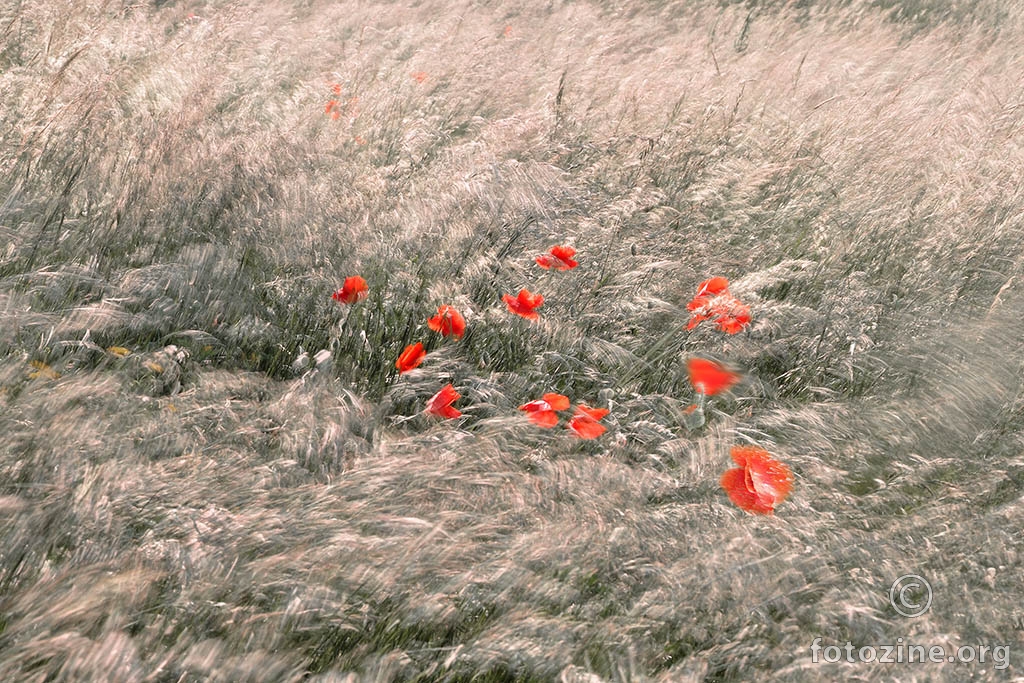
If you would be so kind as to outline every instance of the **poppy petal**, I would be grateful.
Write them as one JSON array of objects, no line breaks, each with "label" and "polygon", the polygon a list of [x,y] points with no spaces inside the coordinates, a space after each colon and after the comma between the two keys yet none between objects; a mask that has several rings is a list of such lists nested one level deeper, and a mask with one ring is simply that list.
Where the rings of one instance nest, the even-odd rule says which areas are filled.
[{"label": "poppy petal", "polygon": [[572,269],[578,266],[578,262],[573,259],[576,250],[572,247],[561,245],[557,245],[551,248],[550,253],[553,258],[558,260],[553,265],[560,270],[567,270]]},{"label": "poppy petal", "polygon": [[463,413],[457,409],[449,405],[450,406],[444,406],[440,408],[437,414],[441,417],[445,419],[452,419],[456,418],[461,417]]},{"label": "poppy petal", "polygon": [[737,467],[725,472],[719,482],[732,502],[745,511],[760,514],[772,514],[773,508],[765,506],[754,492],[750,491],[746,484],[746,471]]},{"label": "poppy petal", "polygon": [[606,431],[606,427],[595,420],[588,415],[580,413],[574,416],[569,423],[569,427],[582,439],[588,440],[598,438]]},{"label": "poppy petal", "polygon": [[692,312],[704,307],[708,305],[711,301],[709,297],[698,296],[691,300],[687,305],[687,309]]},{"label": "poppy petal", "polygon": [[728,290],[729,280],[723,277],[714,277],[699,283],[696,296],[699,297],[706,295],[710,295],[715,296],[723,293]]},{"label": "poppy petal", "polygon": [[569,261],[576,254],[576,250],[573,247],[561,245],[557,245],[551,248],[550,253],[555,257],[563,261]]},{"label": "poppy petal", "polygon": [[450,405],[462,396],[455,390],[451,384],[447,384],[427,402],[426,412],[446,419],[450,419],[460,417],[462,413]]},{"label": "poppy petal", "polygon": [[538,410],[527,414],[528,419],[535,424],[544,428],[551,428],[557,425],[558,421],[558,417],[557,413],[551,410]]},{"label": "poppy petal", "polygon": [[749,307],[740,304],[731,309],[730,313],[716,319],[716,324],[720,330],[724,331],[730,334],[735,334],[741,331],[750,324],[751,318],[750,319]]},{"label": "poppy petal", "polygon": [[567,410],[570,406],[570,402],[567,396],[555,393],[547,393],[543,395],[543,399],[550,407],[549,409],[556,411],[560,411]]},{"label": "poppy petal", "polygon": [[521,289],[517,295],[517,299],[522,306],[532,309],[543,305],[544,299],[542,295],[529,292],[527,289]]},{"label": "poppy petal", "polygon": [[549,253],[535,257],[537,264],[545,269],[569,270],[578,266],[578,262],[572,258],[577,251],[572,247],[561,245],[556,245],[550,249]]},{"label": "poppy petal", "polygon": [[570,421],[569,427],[575,431],[580,438],[587,439],[595,439],[601,435],[606,431],[606,427],[597,422],[609,413],[608,409],[592,408],[584,404],[578,404],[576,408],[576,413]]},{"label": "poppy petal", "polygon": [[745,470],[740,468],[734,468],[726,471],[722,476],[720,480],[720,484],[725,491],[732,502],[742,509],[750,511],[757,502],[755,494],[748,489],[745,482]]},{"label": "poppy petal", "polygon": [[501,297],[505,303],[509,311],[528,319],[535,320],[540,316],[534,310],[542,305],[544,300],[542,295],[538,294],[534,294],[523,288],[516,297],[506,294]]},{"label": "poppy petal", "polygon": [[453,336],[457,339],[461,339],[465,332],[465,320],[461,314],[453,307],[447,305],[443,305],[438,308],[438,314],[428,319],[428,327],[432,330],[438,332],[446,337]]},{"label": "poppy petal", "polygon": [[395,364],[400,374],[404,373],[416,368],[422,363],[426,353],[421,342],[406,347],[400,355]]},{"label": "poppy petal", "polygon": [[550,411],[552,406],[545,400],[535,400],[519,406],[519,410],[527,412]]},{"label": "poppy petal", "polygon": [[461,339],[464,335],[466,330],[466,323],[464,317],[458,311],[451,307],[449,316],[450,324],[450,334],[457,339]]},{"label": "poppy petal", "polygon": [[343,286],[332,295],[333,299],[345,304],[351,304],[368,297],[368,286],[365,280],[359,276],[350,276],[345,279]]},{"label": "poppy petal", "polygon": [[790,493],[793,481],[792,473],[786,465],[774,459],[767,452],[763,451],[755,457],[748,460],[747,468],[754,490],[758,497],[770,501],[772,505],[782,502]]},{"label": "poppy petal", "polygon": [[743,468],[747,466],[748,461],[751,457],[755,457],[755,454],[763,450],[752,446],[733,446],[730,451],[730,456],[736,464]]},{"label": "poppy petal", "polygon": [[740,466],[729,471],[722,477],[722,485],[726,490],[733,502],[744,509],[756,513],[771,514],[775,506],[783,501],[790,493],[793,482],[792,473],[786,465],[776,460],[766,450],[753,446],[736,446],[731,449],[731,457]]},{"label": "poppy petal", "polygon": [[577,415],[582,414],[594,420],[599,420],[608,415],[610,411],[607,409],[597,408],[593,408],[583,404],[579,404],[577,407]]},{"label": "poppy petal", "polygon": [[736,334],[743,330],[743,326],[734,319],[730,317],[720,317],[715,322],[719,330],[729,334]]}]

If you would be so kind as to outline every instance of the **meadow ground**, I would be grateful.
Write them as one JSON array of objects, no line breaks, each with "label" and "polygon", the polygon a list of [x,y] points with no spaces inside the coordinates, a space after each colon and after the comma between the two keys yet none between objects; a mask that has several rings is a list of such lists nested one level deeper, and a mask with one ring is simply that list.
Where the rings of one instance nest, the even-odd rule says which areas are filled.
[{"label": "meadow ground", "polygon": [[[1007,2],[900,0],[771,3],[443,2],[0,0],[0,681],[500,681],[1005,680],[1024,675],[1024,397],[1021,392],[1024,297],[1024,11]],[[794,471],[794,490],[772,516],[746,514],[718,486],[736,444],[763,446]],[[814,639],[825,645],[1008,646],[1003,662],[815,663]],[[606,433],[591,442],[531,425],[516,407],[551,390],[609,410]],[[753,324],[738,335],[686,324],[697,283],[721,275],[752,309]],[[684,363],[692,355],[718,359],[743,372],[742,384],[710,401],[703,426],[685,412],[694,399]],[[934,592],[930,611],[910,620],[889,605],[890,584],[908,572],[926,577]],[[439,304],[454,304],[468,319],[464,339],[443,339],[425,326]],[[535,323],[509,314],[500,296],[527,287],[546,297]],[[451,381],[464,417],[444,422],[422,414],[427,399]],[[532,258],[558,243],[576,246],[579,268],[544,272]],[[348,275],[365,277],[370,296],[349,306],[330,297]],[[421,368],[398,376],[394,359],[415,340],[429,351]]]}]

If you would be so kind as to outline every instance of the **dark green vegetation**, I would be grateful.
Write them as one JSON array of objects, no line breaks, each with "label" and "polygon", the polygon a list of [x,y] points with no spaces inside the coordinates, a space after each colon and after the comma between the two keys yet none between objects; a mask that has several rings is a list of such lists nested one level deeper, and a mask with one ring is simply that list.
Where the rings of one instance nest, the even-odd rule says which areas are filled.
[{"label": "dark green vegetation", "polygon": [[[1024,398],[1021,393],[1024,193],[1024,15],[997,2],[669,3],[495,3],[159,2],[0,0],[0,681],[538,681],[959,680],[1020,675],[1024,646],[1012,625],[1024,616]],[[732,507],[717,485],[733,443],[761,444],[794,470],[796,487],[774,518],[754,517]],[[1011,645],[1009,670],[975,664],[813,665],[809,645],[818,636],[827,644]],[[611,409],[608,434],[591,443],[530,426],[514,408],[548,390]],[[728,338],[706,324],[687,334],[685,305],[702,279],[723,274],[755,317],[750,331]],[[713,398],[707,426],[686,430],[688,353],[728,360],[747,375],[731,397]],[[936,591],[931,612],[911,621],[887,604],[889,584],[908,571],[927,576]],[[462,394],[463,421],[440,424],[416,413],[449,380]],[[531,258],[557,242],[576,245],[582,266],[566,274],[540,272]],[[425,324],[442,302],[467,314],[466,339],[442,342]],[[508,315],[499,296],[526,286],[546,296],[538,324]],[[396,378],[393,362],[404,345],[422,338],[431,352],[420,371]],[[367,278],[370,298],[345,308],[329,296],[348,274]],[[295,359],[326,349],[333,355],[315,371]],[[341,117],[324,114],[328,99],[340,100]]]}]

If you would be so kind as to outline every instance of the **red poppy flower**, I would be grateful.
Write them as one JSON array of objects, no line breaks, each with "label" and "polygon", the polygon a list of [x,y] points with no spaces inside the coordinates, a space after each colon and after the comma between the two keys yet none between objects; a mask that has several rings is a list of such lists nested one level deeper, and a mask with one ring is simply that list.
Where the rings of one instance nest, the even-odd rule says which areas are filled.
[{"label": "red poppy flower", "polygon": [[352,276],[345,279],[343,287],[335,292],[331,297],[340,303],[351,304],[368,297],[368,287],[366,282],[361,276]]},{"label": "red poppy flower", "polygon": [[535,320],[540,316],[534,311],[543,305],[544,297],[539,294],[534,294],[525,289],[521,289],[515,298],[507,294],[503,295],[502,299],[506,304],[510,312],[514,313],[528,319]]},{"label": "red poppy flower", "polygon": [[438,307],[438,314],[428,320],[428,325],[431,330],[438,332],[444,337],[453,336],[457,339],[461,339],[465,335],[466,324],[462,315],[452,306],[444,305]]},{"label": "red poppy flower", "polygon": [[572,258],[577,251],[573,248],[568,246],[557,245],[551,248],[549,254],[540,255],[535,258],[538,265],[545,269],[555,268],[557,270],[569,270],[578,266],[578,262]]},{"label": "red poppy flower", "polygon": [[462,413],[451,405],[454,401],[459,399],[462,396],[454,390],[453,385],[449,383],[433,396],[427,403],[426,412],[442,418],[449,419],[461,417]]},{"label": "red poppy flower", "polygon": [[425,357],[426,353],[421,342],[406,347],[400,355],[396,362],[396,366],[401,374],[416,368],[420,365]]},{"label": "red poppy flower", "polygon": [[412,73],[411,72],[411,77],[418,83],[422,83],[427,80],[428,76],[427,72],[421,71],[417,71]]},{"label": "red poppy flower", "polygon": [[339,119],[341,115],[341,110],[340,103],[336,100],[333,99],[328,101],[325,107],[325,112],[330,115],[333,120]]},{"label": "red poppy flower", "polygon": [[339,95],[340,95],[342,91],[342,87],[340,83],[336,83],[331,85],[331,89],[334,94]]},{"label": "red poppy flower", "polygon": [[511,25],[507,25],[504,30],[504,36],[509,38],[512,34],[512,27]]},{"label": "red poppy flower", "polygon": [[723,277],[714,277],[699,284],[696,296],[686,305],[693,314],[686,327],[689,331],[705,320],[713,319],[719,330],[735,335],[749,325],[751,320],[749,306],[744,305],[728,291],[728,280]]},{"label": "red poppy flower", "polygon": [[729,389],[740,380],[740,376],[728,370],[717,362],[702,358],[690,358],[687,362],[690,383],[697,392],[712,396]]},{"label": "red poppy flower", "polygon": [[788,495],[793,483],[792,473],[786,465],[776,460],[766,451],[758,447],[746,446],[736,446],[731,449],[731,457],[740,466],[724,472],[720,483],[734,504],[747,511],[759,514],[773,514],[775,506],[782,502]]},{"label": "red poppy flower", "polygon": [[543,401],[547,402],[551,410],[558,411],[562,411],[567,410],[570,406],[570,402],[567,396],[556,393],[545,393],[543,396]]},{"label": "red poppy flower", "polygon": [[576,413],[570,421],[568,426],[581,438],[588,440],[597,438],[604,433],[607,429],[598,422],[610,412],[606,409],[591,408],[583,404],[579,404],[576,409]]},{"label": "red poppy flower", "polygon": [[529,420],[539,426],[546,428],[554,427],[558,421],[557,411],[562,411],[569,408],[569,400],[566,396],[555,393],[545,393],[542,399],[533,401],[520,406],[519,410],[526,412]]}]

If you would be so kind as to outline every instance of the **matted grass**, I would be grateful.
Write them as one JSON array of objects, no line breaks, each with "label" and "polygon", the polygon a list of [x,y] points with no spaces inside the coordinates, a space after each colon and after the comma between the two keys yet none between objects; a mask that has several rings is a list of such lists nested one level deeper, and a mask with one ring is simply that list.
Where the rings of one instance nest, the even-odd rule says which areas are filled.
[{"label": "matted grass", "polygon": [[[611,3],[156,2],[0,0],[0,681],[517,681],[982,680],[1019,677],[1024,613],[1024,413],[1021,328],[1024,203],[1024,13],[999,2]],[[734,508],[718,485],[734,444],[759,444],[794,470],[794,491],[770,518]],[[833,664],[812,662],[813,639],[829,644],[1009,645],[1009,663]],[[611,410],[596,441],[534,427],[516,407],[551,391]],[[687,304],[700,281],[717,274],[752,308],[752,327],[730,337],[707,323],[687,333]],[[686,417],[694,397],[684,361],[693,354],[726,361],[745,375],[730,395],[711,398],[703,427]],[[888,603],[889,584],[907,572],[927,577],[935,593],[930,612],[903,619]],[[464,340],[443,340],[425,325],[441,303],[455,305],[468,320]],[[464,417],[444,423],[420,414],[430,396],[451,381]],[[525,287],[546,297],[535,323],[510,315],[500,298]],[[568,272],[541,271],[532,259],[555,244],[574,245],[581,266]],[[366,278],[369,298],[347,307],[330,299],[347,275]],[[420,369],[398,376],[394,359],[415,340],[430,352]]]}]

